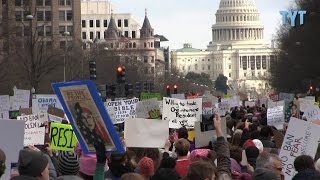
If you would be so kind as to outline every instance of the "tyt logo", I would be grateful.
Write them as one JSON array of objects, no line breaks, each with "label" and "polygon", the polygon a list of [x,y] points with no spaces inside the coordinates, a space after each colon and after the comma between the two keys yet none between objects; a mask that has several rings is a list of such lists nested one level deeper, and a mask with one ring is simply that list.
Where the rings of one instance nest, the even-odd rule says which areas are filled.
[{"label": "tyt logo", "polygon": [[304,15],[305,15],[307,11],[301,11],[303,10],[296,11],[292,11],[288,10],[290,11],[280,11],[280,13],[282,17],[282,24],[285,25],[286,25],[287,21],[285,20],[287,20],[287,16],[289,16],[290,20],[291,27],[294,27],[296,22],[297,15],[299,14],[300,16],[300,25],[303,25],[304,23]]}]

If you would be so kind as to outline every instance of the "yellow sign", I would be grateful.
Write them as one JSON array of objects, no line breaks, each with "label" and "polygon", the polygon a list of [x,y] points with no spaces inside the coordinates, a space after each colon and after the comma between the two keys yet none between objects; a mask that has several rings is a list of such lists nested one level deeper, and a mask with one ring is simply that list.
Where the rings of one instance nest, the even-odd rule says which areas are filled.
[{"label": "yellow sign", "polygon": [[188,140],[189,140],[193,142],[195,137],[195,130],[192,130],[188,132]]},{"label": "yellow sign", "polygon": [[224,95],[225,100],[227,98],[232,98],[232,95],[228,94],[226,95]]},{"label": "yellow sign", "polygon": [[51,143],[51,147],[53,150],[72,151],[74,151],[74,148],[78,142],[71,125],[65,124],[55,123],[51,123],[50,126],[50,133]]}]

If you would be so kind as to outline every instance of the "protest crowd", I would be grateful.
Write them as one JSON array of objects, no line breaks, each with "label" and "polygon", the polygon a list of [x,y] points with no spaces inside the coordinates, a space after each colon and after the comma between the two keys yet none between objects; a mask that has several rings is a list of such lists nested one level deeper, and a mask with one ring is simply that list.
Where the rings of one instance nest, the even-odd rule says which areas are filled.
[{"label": "protest crowd", "polygon": [[[169,98],[162,98],[154,94],[132,99],[108,100],[104,103],[93,94],[91,105],[80,100],[79,92],[75,95],[64,96],[63,87],[60,94],[55,90],[56,95],[36,95],[31,97],[23,90],[15,92],[15,96],[0,96],[0,109],[2,113],[0,117],[0,180],[92,180],[229,180],[285,180],[290,179],[297,180],[304,179],[313,180],[320,179],[320,164],[318,148],[320,133],[319,119],[320,114],[319,107],[315,105],[315,100],[309,97],[302,98],[294,95],[284,93],[279,95],[278,100],[273,100],[268,97],[253,101],[242,101],[236,96],[219,99],[209,93],[196,97],[173,96]],[[103,109],[99,108],[102,103]]]}]

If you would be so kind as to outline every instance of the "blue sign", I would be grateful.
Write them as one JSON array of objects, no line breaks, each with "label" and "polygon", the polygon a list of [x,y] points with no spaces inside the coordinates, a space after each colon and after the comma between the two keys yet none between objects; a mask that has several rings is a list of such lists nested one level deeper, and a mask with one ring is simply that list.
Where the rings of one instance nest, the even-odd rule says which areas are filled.
[{"label": "blue sign", "polygon": [[286,25],[287,23],[287,18],[289,15],[289,20],[291,27],[295,27],[297,15],[299,14],[300,17],[299,22],[300,20],[300,25],[303,25],[304,23],[304,15],[305,15],[307,11],[300,10],[298,11],[293,11],[287,10],[289,11],[280,11],[280,13],[282,17],[282,25]]}]

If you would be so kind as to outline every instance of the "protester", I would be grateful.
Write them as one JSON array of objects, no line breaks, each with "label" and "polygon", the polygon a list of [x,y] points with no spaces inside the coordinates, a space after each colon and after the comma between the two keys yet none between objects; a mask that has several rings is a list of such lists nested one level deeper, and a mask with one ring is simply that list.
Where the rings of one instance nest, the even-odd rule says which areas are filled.
[{"label": "protester", "polygon": [[[254,174],[259,173],[257,174],[261,174],[261,172],[265,172],[263,168],[270,169],[276,176],[278,180],[282,180],[282,165],[281,160],[277,155],[269,153],[264,152],[259,155],[256,161],[256,168],[257,168],[254,173]],[[268,171],[267,174],[269,174]]]},{"label": "protester", "polygon": [[251,147],[247,147],[245,150],[245,152],[247,159],[247,161],[250,165],[251,166],[255,169],[256,167],[256,161],[259,155],[259,150],[258,148],[254,146],[249,146]]},{"label": "protester", "polygon": [[121,180],[144,180],[144,177],[136,173],[125,173],[127,174],[122,175],[120,179]]},{"label": "protester", "polygon": [[119,153],[113,152],[110,159],[111,161],[109,164],[109,169],[105,174],[105,178],[108,178],[112,180],[116,180],[120,178],[123,174],[134,172],[134,169],[129,165],[126,153]]},{"label": "protester", "polygon": [[145,157],[141,159],[138,165],[137,172],[144,177],[145,180],[149,180],[154,174],[155,168],[154,169],[154,164],[152,159],[147,157]]},{"label": "protester", "polygon": [[320,172],[315,169],[314,164],[313,158],[307,155],[300,155],[302,156],[298,156],[294,161],[294,167],[298,173],[291,179],[293,180],[297,180],[314,179],[320,179]]},{"label": "protester", "polygon": [[272,128],[269,126],[265,126],[261,129],[260,134],[259,140],[262,142],[264,148],[276,148],[275,143],[271,141],[271,137],[273,136]]},{"label": "protester", "polygon": [[5,162],[6,164],[6,156],[3,150],[1,148],[0,151],[0,179],[1,177],[5,172],[6,166]]},{"label": "protester", "polygon": [[80,167],[79,164],[79,160],[78,156],[75,153],[67,151],[63,151],[59,154],[58,161],[58,168],[59,178],[58,176],[57,180],[80,180],[83,179],[76,175],[78,175]]},{"label": "protester", "polygon": [[185,176],[190,163],[190,161],[188,157],[189,149],[190,148],[190,144],[186,139],[182,138],[175,142],[175,147],[178,159],[177,157],[177,159],[175,169],[177,173],[180,177],[184,177]]},{"label": "protester", "polygon": [[19,176],[17,176],[10,179],[12,180],[30,180],[34,179],[41,180],[49,180],[49,163],[47,158],[42,152],[33,150],[28,148],[29,149],[24,149],[19,152],[18,167],[19,172]]},{"label": "protester", "polygon": [[179,178],[179,177],[175,171],[174,169],[168,168],[160,168],[151,179],[152,180],[178,180]]},{"label": "protester", "polygon": [[215,180],[218,178],[216,177],[217,171],[213,165],[208,162],[204,161],[197,161],[190,164],[188,171],[187,171],[185,180],[207,180],[212,179],[210,180]]}]

